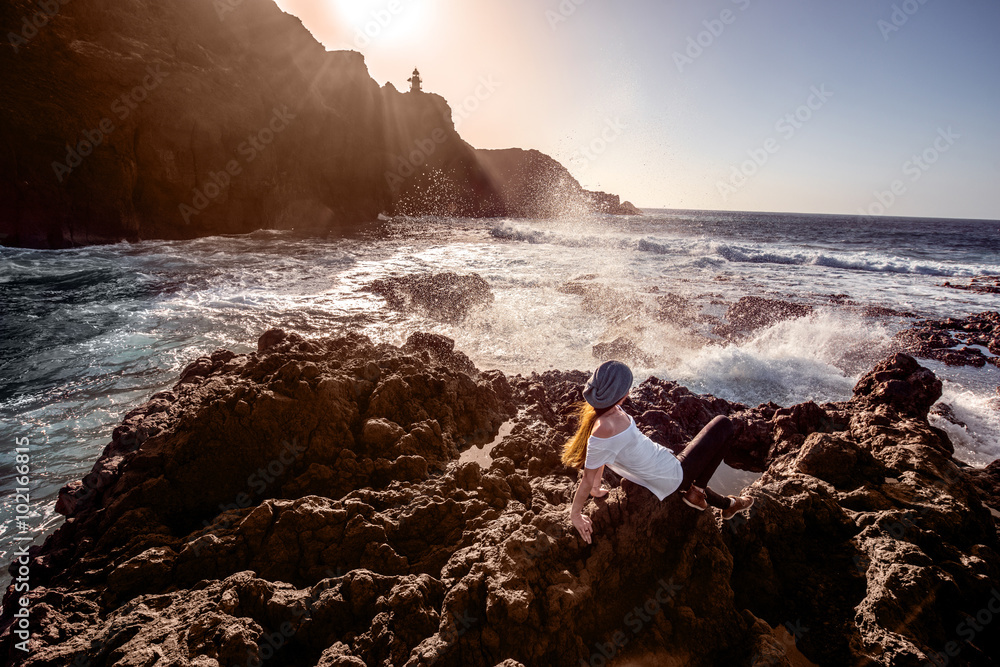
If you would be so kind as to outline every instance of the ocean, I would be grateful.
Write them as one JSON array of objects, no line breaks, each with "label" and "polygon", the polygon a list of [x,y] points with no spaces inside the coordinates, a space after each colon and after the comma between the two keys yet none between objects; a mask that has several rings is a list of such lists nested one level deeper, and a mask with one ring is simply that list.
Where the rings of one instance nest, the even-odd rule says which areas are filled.
[{"label": "ocean", "polygon": [[[981,274],[1000,275],[1000,222],[847,217],[780,214],[647,210],[644,217],[549,220],[391,219],[372,223],[346,236],[316,238],[275,231],[183,241],[150,241],[62,250],[0,249],[0,446],[7,447],[0,459],[0,560],[6,568],[18,534],[38,543],[63,520],[53,510],[59,487],[87,473],[124,413],[173,384],[186,363],[217,348],[255,352],[257,337],[271,326],[313,337],[362,332],[378,342],[401,344],[416,330],[445,334],[480,367],[512,373],[595,368],[593,345],[625,337],[643,351],[646,361],[633,367],[638,380],[653,375],[677,381],[694,390],[753,405],[771,400],[778,404],[847,399],[857,378],[888,352],[892,334],[914,321],[907,317],[866,317],[865,306],[878,306],[925,317],[959,316],[1000,308],[1000,298],[942,287]],[[999,368],[955,368],[921,360],[945,381],[943,398],[962,425],[931,417],[953,437],[958,458],[979,466],[1000,457]],[[374,280],[391,276],[446,271],[479,275],[488,282],[496,299],[457,322],[441,322],[421,313],[389,311],[383,298],[365,289]],[[740,343],[726,343],[711,331],[729,305],[747,294],[813,305],[812,314],[764,328]],[[14,448],[26,437],[30,443],[31,510],[25,527],[16,525]],[[663,299],[683,307],[652,318]]]}]

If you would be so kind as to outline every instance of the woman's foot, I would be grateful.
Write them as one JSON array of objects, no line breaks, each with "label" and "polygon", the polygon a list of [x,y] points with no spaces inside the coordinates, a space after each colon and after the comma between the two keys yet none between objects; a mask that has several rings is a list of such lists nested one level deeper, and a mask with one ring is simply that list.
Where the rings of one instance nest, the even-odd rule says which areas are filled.
[{"label": "woman's foot", "polygon": [[730,520],[736,516],[740,512],[748,510],[753,505],[754,501],[754,497],[743,496],[739,497],[729,496],[732,500],[729,508],[722,511],[722,518],[725,520]]},{"label": "woman's foot", "polygon": [[708,507],[705,491],[697,487],[691,486],[688,491],[683,494],[682,499],[685,504],[700,511],[705,511]]},{"label": "woman's foot", "polygon": [[603,488],[603,486],[599,486],[599,487],[592,489],[590,493],[591,497],[596,498],[601,498],[605,496],[609,493],[609,489]]}]

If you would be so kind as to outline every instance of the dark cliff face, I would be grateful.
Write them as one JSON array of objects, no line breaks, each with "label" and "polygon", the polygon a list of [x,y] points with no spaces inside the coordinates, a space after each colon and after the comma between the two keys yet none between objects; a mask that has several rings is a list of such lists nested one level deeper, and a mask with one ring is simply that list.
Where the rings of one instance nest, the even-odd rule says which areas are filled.
[{"label": "dark cliff face", "polygon": [[[55,247],[146,238],[180,238],[288,227],[324,230],[374,219],[378,214],[535,215],[542,213],[503,193],[510,189],[455,132],[447,102],[433,94],[400,92],[373,82],[359,52],[327,52],[295,18],[280,11],[270,0],[242,0],[217,4],[192,0],[78,0],[46,6],[15,0],[0,7],[0,23],[8,34],[0,48],[0,244]],[[559,195],[591,201],[578,185]],[[600,212],[621,212],[593,205]]]}]

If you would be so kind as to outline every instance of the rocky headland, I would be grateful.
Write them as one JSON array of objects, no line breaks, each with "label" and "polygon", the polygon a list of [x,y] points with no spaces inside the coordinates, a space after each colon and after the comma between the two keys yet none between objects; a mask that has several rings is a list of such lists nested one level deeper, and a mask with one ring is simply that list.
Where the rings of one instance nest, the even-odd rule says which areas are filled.
[{"label": "rocky headland", "polygon": [[[954,459],[947,435],[927,422],[928,410],[941,394],[941,382],[908,355],[893,354],[861,378],[850,401],[749,407],[706,396],[654,376],[632,390],[626,406],[642,430],[667,447],[678,448],[715,415],[728,415],[738,425],[729,465],[763,474],[746,491],[757,500],[750,515],[724,524],[713,512],[697,513],[672,496],[660,503],[647,490],[609,475],[610,495],[589,505],[596,537],[588,546],[572,531],[567,514],[579,472],[560,465],[559,452],[572,427],[569,417],[587,373],[576,371],[512,376],[480,370],[445,337],[416,333],[400,348],[355,335],[311,340],[271,329],[250,355],[220,350],[187,365],[175,386],[126,414],[90,474],[61,490],[58,507],[68,520],[31,554],[31,652],[16,650],[13,588],[6,593],[0,635],[2,659],[35,667],[62,665],[332,666],[337,665],[794,665],[990,665],[1000,653],[998,529],[998,468],[974,470]],[[462,454],[484,445],[490,465],[463,461]]]},{"label": "rocky headland", "polygon": [[0,23],[7,34],[0,52],[0,78],[4,93],[0,108],[0,245],[55,248],[150,238],[185,238],[268,229],[295,229],[317,233],[353,228],[382,214],[546,217],[566,212],[639,213],[614,195],[585,191],[564,167],[536,151],[476,151],[456,133],[449,104],[440,96],[422,92],[399,92],[390,84],[381,87],[370,77],[361,53],[325,50],[296,18],[284,13],[270,0],[124,0],[56,0],[41,3],[13,0],[0,6]]}]

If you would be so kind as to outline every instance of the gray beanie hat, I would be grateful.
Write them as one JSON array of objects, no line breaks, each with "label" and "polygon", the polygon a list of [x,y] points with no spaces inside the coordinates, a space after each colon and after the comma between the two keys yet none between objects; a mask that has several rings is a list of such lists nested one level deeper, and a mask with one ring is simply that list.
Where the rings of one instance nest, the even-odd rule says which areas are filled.
[{"label": "gray beanie hat", "polygon": [[584,387],[583,394],[586,401],[597,410],[611,407],[628,394],[633,381],[633,374],[626,364],[619,361],[612,360],[604,363],[595,371]]}]

